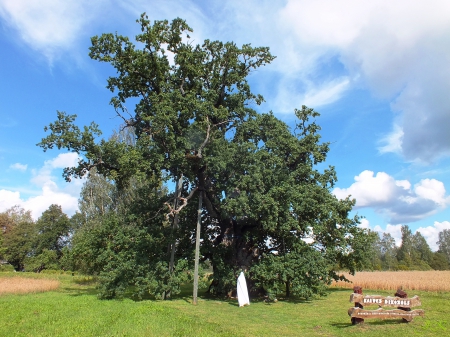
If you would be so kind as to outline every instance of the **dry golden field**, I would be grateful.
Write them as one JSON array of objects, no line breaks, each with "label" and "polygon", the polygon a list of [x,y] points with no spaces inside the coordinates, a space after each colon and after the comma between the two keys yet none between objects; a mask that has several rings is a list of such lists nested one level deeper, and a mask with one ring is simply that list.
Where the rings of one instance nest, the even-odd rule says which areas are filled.
[{"label": "dry golden field", "polygon": [[19,277],[0,277],[0,295],[4,294],[13,293],[32,293],[49,291],[57,289],[61,283],[57,280],[43,279],[35,279]]},{"label": "dry golden field", "polygon": [[354,276],[344,273],[344,275],[353,283],[339,282],[334,282],[331,287],[348,288],[352,288],[355,286],[359,286],[365,289],[396,290],[400,288],[406,291],[411,290],[436,291],[450,291],[450,271],[385,271],[383,272],[357,272]]}]

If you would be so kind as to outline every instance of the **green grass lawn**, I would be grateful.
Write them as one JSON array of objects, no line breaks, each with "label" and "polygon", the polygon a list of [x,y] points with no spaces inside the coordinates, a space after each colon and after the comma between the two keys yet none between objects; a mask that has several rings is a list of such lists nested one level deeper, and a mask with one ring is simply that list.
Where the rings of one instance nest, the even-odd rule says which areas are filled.
[{"label": "green grass lawn", "polygon": [[[270,304],[255,300],[247,307],[239,308],[236,300],[221,300],[204,297],[201,291],[198,306],[191,305],[190,286],[180,296],[168,301],[134,301],[130,299],[105,301],[96,299],[95,285],[84,282],[79,278],[66,275],[28,275],[35,277],[60,278],[61,286],[59,290],[45,293],[18,295],[0,295],[0,336],[169,336],[372,336],[447,336],[450,332],[450,293],[408,292],[409,296],[420,295],[422,302],[422,307],[425,311],[425,317],[416,317],[412,323],[400,323],[400,320],[368,320],[362,325],[352,326],[346,310],[351,306],[349,300],[350,290],[332,289],[327,297],[311,301],[280,301]],[[364,294],[394,295],[383,291],[364,290]],[[8,275],[0,273],[0,277]],[[26,276],[23,272],[19,276]]]}]

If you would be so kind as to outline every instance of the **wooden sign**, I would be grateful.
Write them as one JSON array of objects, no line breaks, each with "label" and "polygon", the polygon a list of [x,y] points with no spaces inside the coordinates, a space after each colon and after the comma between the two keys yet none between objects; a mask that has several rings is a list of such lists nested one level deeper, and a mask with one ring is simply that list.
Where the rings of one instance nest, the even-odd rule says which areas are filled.
[{"label": "wooden sign", "polygon": [[411,298],[405,298],[395,297],[376,295],[365,295],[354,293],[350,295],[350,302],[357,302],[364,306],[379,305],[377,306],[397,307],[408,308],[421,305],[420,299],[417,295]]},{"label": "wooden sign", "polygon": [[399,309],[390,310],[386,310],[382,308],[375,310],[366,310],[359,308],[355,307],[348,310],[348,314],[353,318],[359,318],[363,319],[376,318],[382,319],[393,318],[402,318],[408,321],[412,321],[413,318],[417,316],[421,316],[423,317],[425,313],[424,310],[418,309],[410,311],[406,311]]}]

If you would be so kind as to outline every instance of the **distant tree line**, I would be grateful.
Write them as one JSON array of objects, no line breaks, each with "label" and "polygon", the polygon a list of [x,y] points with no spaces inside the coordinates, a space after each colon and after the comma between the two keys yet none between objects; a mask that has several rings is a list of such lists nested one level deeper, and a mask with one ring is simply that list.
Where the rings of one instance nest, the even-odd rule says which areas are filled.
[{"label": "distant tree line", "polygon": [[369,232],[374,238],[372,247],[370,249],[372,253],[372,259],[367,265],[368,269],[375,270],[446,270],[450,269],[450,229],[445,229],[439,233],[438,250],[433,252],[423,236],[419,231],[414,234],[406,224],[401,227],[402,241],[399,247],[396,245],[395,240],[389,233],[380,234],[373,231]]},{"label": "distant tree line", "polygon": [[47,210],[43,212],[40,218],[36,221],[32,220],[31,213],[18,206],[13,207],[0,214],[0,261],[4,264],[8,263],[17,271],[30,271],[39,272],[45,269],[71,269],[67,264],[67,257],[70,250],[70,240],[75,228],[73,222],[62,210],[60,206],[52,204]]}]

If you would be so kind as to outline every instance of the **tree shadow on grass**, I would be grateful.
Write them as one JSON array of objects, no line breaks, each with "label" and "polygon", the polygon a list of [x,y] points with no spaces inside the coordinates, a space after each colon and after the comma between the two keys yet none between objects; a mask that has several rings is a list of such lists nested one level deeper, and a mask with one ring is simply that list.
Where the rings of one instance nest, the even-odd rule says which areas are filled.
[{"label": "tree shadow on grass", "polygon": [[395,318],[397,319],[387,319],[383,320],[365,321],[364,324],[379,326],[390,325],[406,324],[408,323],[402,320],[403,319],[399,319]]},{"label": "tree shadow on grass", "polygon": [[331,326],[341,329],[348,328],[353,326],[351,322],[346,323],[342,322],[334,322],[330,324]]},{"label": "tree shadow on grass", "polygon": [[331,293],[340,292],[352,293],[352,290],[351,289],[343,288],[336,288],[332,287],[334,288],[329,288],[328,287],[327,292]]},{"label": "tree shadow on grass", "polygon": [[[208,293],[206,288],[198,290],[198,299],[201,301],[217,301],[237,307],[239,306],[237,298],[231,298],[224,296],[219,296]],[[187,303],[193,303],[193,285],[189,283],[181,285],[180,289],[180,293],[171,295],[167,300],[181,300]],[[308,299],[299,297],[292,296],[288,298],[284,298],[282,294],[277,297],[277,302],[297,304],[309,304],[313,302],[327,300],[326,296],[312,298]],[[124,299],[129,299],[136,302],[147,301],[160,301],[154,295],[147,293],[140,296],[135,294],[133,287],[130,287],[121,298]],[[75,292],[73,296],[77,296],[87,294],[97,295],[98,293],[97,289],[91,287],[86,290],[74,288],[67,290]],[[263,303],[269,306],[276,304],[276,302],[267,300],[267,297],[261,296],[253,296],[249,298],[251,303]],[[343,292],[349,293],[348,289],[331,288],[328,293]],[[77,290],[78,290],[79,295],[76,294]]]},{"label": "tree shadow on grass", "polygon": [[91,287],[87,288],[71,287],[64,287],[63,290],[70,296],[75,297],[87,295],[91,295],[96,296],[98,293],[97,289]]},{"label": "tree shadow on grass", "polygon": [[[327,296],[321,297],[317,297],[308,299],[294,296],[287,298],[283,297],[283,294],[276,297],[277,301],[268,300],[267,296],[257,296],[253,295],[255,296],[250,296],[250,303],[263,303],[270,306],[276,304],[277,302],[281,302],[297,304],[309,304],[316,301],[322,301],[327,300]],[[234,297],[231,298],[226,296],[218,296],[207,292],[206,288],[199,291],[198,298],[205,301],[219,301],[234,306],[239,307],[238,299]],[[182,287],[181,293],[172,297],[172,299],[181,299],[187,302],[192,302],[192,285],[188,285],[190,288]],[[337,291],[343,291],[342,289]]]},{"label": "tree shadow on grass", "polygon": [[354,325],[350,322],[350,318],[349,316],[349,321],[348,323],[340,322],[333,322],[329,324],[332,326],[341,329],[348,328],[354,326],[378,326],[393,325],[404,324],[407,323],[403,321],[398,319],[392,319],[378,320],[370,321],[366,320],[362,323],[355,325]]},{"label": "tree shadow on grass", "polygon": [[311,303],[315,301],[320,301],[325,299],[321,298],[308,299],[302,298],[289,298],[287,299],[280,299],[280,301],[289,303],[298,304],[307,304]]}]

